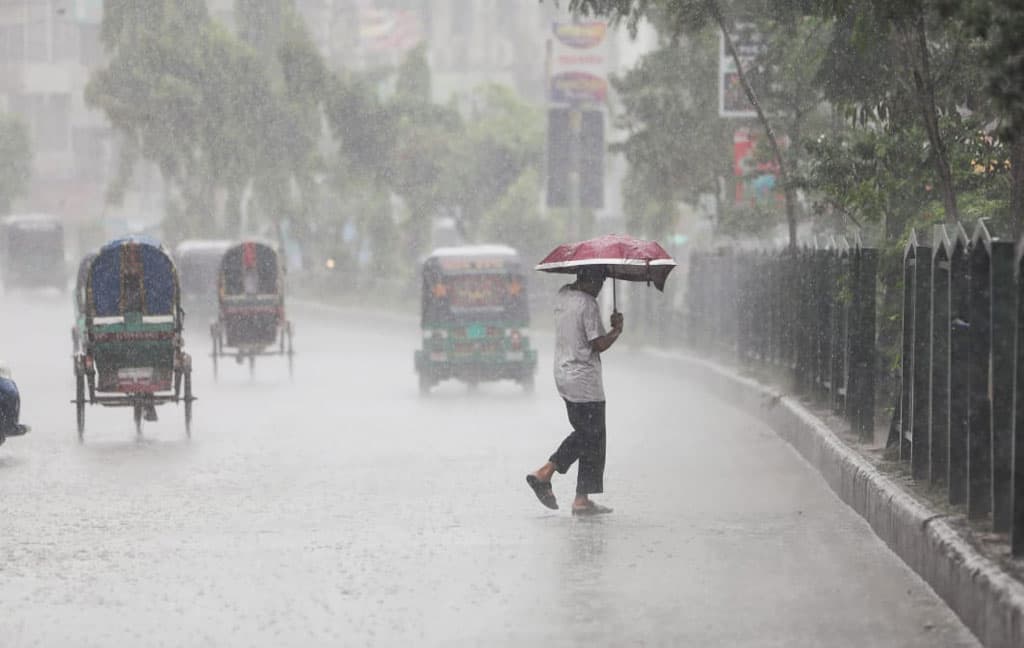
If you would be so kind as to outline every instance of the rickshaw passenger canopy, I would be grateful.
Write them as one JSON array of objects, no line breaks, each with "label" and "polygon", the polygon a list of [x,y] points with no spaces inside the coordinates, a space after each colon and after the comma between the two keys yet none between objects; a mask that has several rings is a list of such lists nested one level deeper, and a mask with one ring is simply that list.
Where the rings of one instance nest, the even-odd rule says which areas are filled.
[{"label": "rickshaw passenger canopy", "polygon": [[118,316],[128,312],[138,312],[148,315],[174,315],[177,302],[177,289],[176,270],[170,257],[158,242],[137,236],[111,241],[101,249],[91,264],[89,282],[89,289],[93,314],[100,317]]},{"label": "rickshaw passenger canopy", "polygon": [[229,296],[252,294],[276,294],[280,292],[279,281],[280,263],[278,253],[270,245],[253,241],[249,241],[233,246],[225,252],[220,268],[222,294]]}]

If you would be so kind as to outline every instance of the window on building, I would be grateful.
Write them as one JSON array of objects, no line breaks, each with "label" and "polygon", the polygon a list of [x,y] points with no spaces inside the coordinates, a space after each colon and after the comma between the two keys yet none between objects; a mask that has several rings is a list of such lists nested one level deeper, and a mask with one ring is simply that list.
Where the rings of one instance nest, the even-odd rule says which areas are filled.
[{"label": "window on building", "polygon": [[27,5],[25,28],[25,44],[26,60],[38,62],[51,61],[50,41],[51,17],[49,13],[49,3]]},{"label": "window on building", "polygon": [[66,20],[56,20],[53,25],[54,32],[53,39],[53,60],[58,62],[69,61],[78,61],[80,57],[80,52],[79,39],[80,29],[79,25],[74,22]]},{"label": "window on building", "polygon": [[91,24],[82,24],[80,27],[78,44],[80,49],[79,56],[79,60],[85,67],[93,68],[98,66],[103,63],[104,51],[103,45],[100,39],[100,26]]},{"label": "window on building", "polygon": [[69,93],[59,94],[13,94],[9,96],[9,104],[11,111],[19,115],[29,126],[34,150],[45,153],[61,152],[68,151],[70,144],[70,120],[71,98]]},{"label": "window on building", "polygon": [[23,24],[4,24],[0,26],[0,63],[11,63],[20,62],[25,60],[25,32]]}]

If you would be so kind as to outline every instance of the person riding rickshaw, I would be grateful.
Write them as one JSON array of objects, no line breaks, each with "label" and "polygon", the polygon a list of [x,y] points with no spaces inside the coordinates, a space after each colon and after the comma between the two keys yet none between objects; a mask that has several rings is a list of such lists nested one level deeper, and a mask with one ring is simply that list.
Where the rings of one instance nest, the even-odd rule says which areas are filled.
[{"label": "person riding rickshaw", "polygon": [[218,372],[218,358],[233,356],[238,364],[248,361],[251,375],[254,371],[255,357],[260,356],[282,355],[287,357],[289,374],[293,374],[293,326],[286,318],[284,294],[284,269],[280,256],[272,245],[258,241],[245,241],[229,248],[222,257],[218,279],[219,317],[211,326],[213,370],[216,379]]},{"label": "person riding rickshaw", "polygon": [[441,381],[454,378],[474,387],[481,381],[514,380],[529,392],[533,389],[538,357],[528,338],[529,312],[525,278],[521,261],[515,249],[504,246],[466,246],[436,249],[422,264],[422,303],[421,322],[423,347],[415,352],[414,360],[419,379],[419,391],[425,395]]},{"label": "person riding rickshaw", "polygon": [[131,237],[112,241],[103,247],[89,263],[85,278],[82,331],[74,364],[76,383],[75,401],[79,439],[84,437],[86,404],[132,408],[137,434],[141,435],[143,421],[156,421],[156,406],[171,402],[184,404],[186,434],[190,435],[192,414],[191,357],[182,350],[184,313],[181,308],[178,276],[172,259],[160,244],[145,238]]}]

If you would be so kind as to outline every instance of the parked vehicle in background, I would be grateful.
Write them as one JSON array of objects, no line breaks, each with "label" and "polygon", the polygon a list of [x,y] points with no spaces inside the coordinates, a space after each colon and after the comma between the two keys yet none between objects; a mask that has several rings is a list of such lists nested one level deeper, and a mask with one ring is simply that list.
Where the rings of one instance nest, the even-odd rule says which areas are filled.
[{"label": "parked vehicle in background", "polygon": [[474,386],[480,382],[507,379],[515,381],[528,391],[533,389],[538,357],[528,338],[529,311],[525,276],[520,258],[514,249],[504,246],[462,246],[437,249],[424,261],[422,272],[422,348],[416,351],[414,358],[421,394],[427,394],[433,386],[444,380],[453,378]]},{"label": "parked vehicle in background", "polygon": [[66,274],[63,223],[56,217],[43,214],[11,215],[0,221],[0,276],[5,290],[53,287],[63,291],[66,287]]},{"label": "parked vehicle in background", "polygon": [[[195,239],[183,241],[175,248],[174,256],[180,280],[183,306],[187,312],[195,316],[203,316],[202,321],[208,321],[207,317],[215,315],[218,305],[218,297],[217,284],[221,261],[226,251],[234,244],[230,240],[205,240]],[[199,321],[194,316],[191,321]]]}]

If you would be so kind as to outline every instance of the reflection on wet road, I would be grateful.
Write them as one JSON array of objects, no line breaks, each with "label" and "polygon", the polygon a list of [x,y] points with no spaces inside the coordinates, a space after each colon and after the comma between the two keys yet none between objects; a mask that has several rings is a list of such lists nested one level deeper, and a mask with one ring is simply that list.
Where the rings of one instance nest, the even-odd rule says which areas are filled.
[{"label": "reflection on wet road", "polygon": [[[413,320],[293,307],[298,354],[294,383],[281,359],[259,360],[253,380],[245,367],[227,364],[214,384],[202,322],[195,321],[187,344],[194,356],[197,396],[193,441],[185,440],[181,410],[166,405],[138,442],[127,411],[88,408],[85,445],[75,442],[68,302],[66,298],[6,298],[0,340],[23,393],[23,417],[35,431],[0,448],[0,645],[6,646],[518,644],[534,639],[547,645],[830,646],[975,646],[975,641],[929,588],[902,564],[783,441],[754,421],[715,402],[691,385],[648,365],[624,345],[605,357],[610,459],[603,501],[617,510],[605,519],[580,519],[541,508],[523,482],[523,474],[543,461],[569,429],[551,382],[549,349],[542,350],[536,395],[525,395],[511,383],[484,385],[475,394],[448,382],[427,399],[418,396],[411,355],[420,335]],[[575,471],[554,486],[561,503],[569,504]]]}]

